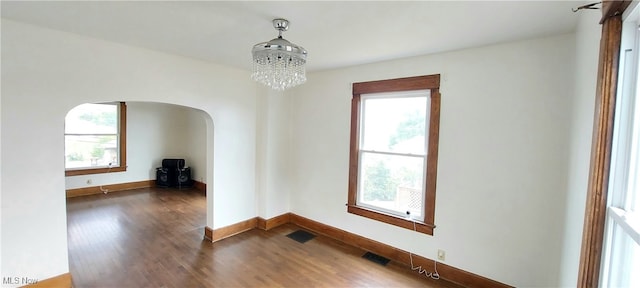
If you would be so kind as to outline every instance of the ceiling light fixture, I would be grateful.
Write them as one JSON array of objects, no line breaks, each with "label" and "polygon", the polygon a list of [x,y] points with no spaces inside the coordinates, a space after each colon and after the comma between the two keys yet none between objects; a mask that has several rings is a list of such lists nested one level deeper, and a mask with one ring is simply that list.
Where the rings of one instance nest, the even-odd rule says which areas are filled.
[{"label": "ceiling light fixture", "polygon": [[273,26],[278,32],[278,37],[267,42],[257,44],[252,48],[253,62],[253,71],[251,78],[275,90],[281,91],[302,84],[306,81],[306,75],[305,68],[307,52],[304,48],[288,41],[282,37],[282,32],[288,30],[289,21],[285,19],[273,19]]}]

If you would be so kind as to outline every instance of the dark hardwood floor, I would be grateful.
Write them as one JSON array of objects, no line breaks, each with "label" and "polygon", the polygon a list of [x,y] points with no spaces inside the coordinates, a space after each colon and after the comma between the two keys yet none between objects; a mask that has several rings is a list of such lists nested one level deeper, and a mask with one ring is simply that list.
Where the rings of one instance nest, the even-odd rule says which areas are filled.
[{"label": "dark hardwood floor", "polygon": [[267,231],[255,229],[214,243],[203,240],[206,212],[205,196],[195,190],[185,190],[148,188],[100,195],[93,195],[67,199],[69,260],[74,287],[420,287],[459,287],[445,281],[427,279],[406,267],[393,262],[383,266],[362,258],[365,251],[319,235],[303,245],[285,236],[300,228],[290,223]]}]

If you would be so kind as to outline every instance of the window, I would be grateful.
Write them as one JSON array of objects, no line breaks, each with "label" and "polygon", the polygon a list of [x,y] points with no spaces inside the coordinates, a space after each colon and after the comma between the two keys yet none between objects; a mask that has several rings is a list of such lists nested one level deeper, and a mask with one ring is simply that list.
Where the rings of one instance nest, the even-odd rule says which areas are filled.
[{"label": "window", "polygon": [[348,212],[394,225],[410,229],[423,233],[433,235],[434,222],[440,103],[439,85],[440,75],[432,75],[357,83],[353,84],[349,181],[348,196]]},{"label": "window", "polygon": [[126,171],[126,106],[124,102],[116,103],[82,104],[70,110],[65,119],[65,175],[68,176]]},{"label": "window", "polygon": [[603,251],[603,264],[601,268],[602,276],[600,286],[605,287],[640,287],[640,274],[634,271],[640,271],[640,100],[637,95],[640,82],[638,77],[640,40],[640,35],[638,31],[640,23],[640,10],[636,7],[624,22],[623,27],[618,75],[618,93],[616,102],[611,157],[609,192],[607,202],[606,225],[604,238],[605,244]]}]

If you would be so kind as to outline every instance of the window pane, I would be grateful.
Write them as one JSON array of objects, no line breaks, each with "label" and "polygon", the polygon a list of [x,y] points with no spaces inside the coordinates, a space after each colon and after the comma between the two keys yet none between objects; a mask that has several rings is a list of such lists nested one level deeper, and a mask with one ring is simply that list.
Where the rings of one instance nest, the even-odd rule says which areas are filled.
[{"label": "window pane", "polygon": [[69,111],[65,119],[65,134],[118,134],[118,105],[114,104],[82,104]]},{"label": "window pane", "polygon": [[[425,155],[425,133],[426,129],[425,124],[427,116],[427,96],[422,97],[386,98],[369,98],[365,97],[363,101],[363,136],[362,149],[372,151],[382,151],[421,155]],[[427,90],[421,95],[428,95]]]},{"label": "window pane", "polygon": [[98,136],[94,135],[78,136],[67,135],[65,138],[65,167],[68,168],[95,167],[107,167],[111,162],[111,166],[118,166],[118,158],[117,135],[102,135]]},{"label": "window pane", "polygon": [[640,287],[640,264],[640,246],[618,225],[614,223],[611,250],[608,269],[605,274],[608,279],[606,287]]},{"label": "window pane", "polygon": [[637,213],[640,213],[640,166],[640,105],[637,105],[638,111],[639,112],[635,115],[636,117],[634,124],[635,133],[633,141],[631,145],[631,154],[629,174],[629,181],[628,186],[626,203],[625,208],[628,206],[628,209]]},{"label": "window pane", "polygon": [[364,152],[361,155],[360,188],[358,199],[361,204],[382,208],[401,215],[405,215],[406,211],[410,211],[413,217],[421,217],[423,209],[423,194],[424,157],[411,157]]}]

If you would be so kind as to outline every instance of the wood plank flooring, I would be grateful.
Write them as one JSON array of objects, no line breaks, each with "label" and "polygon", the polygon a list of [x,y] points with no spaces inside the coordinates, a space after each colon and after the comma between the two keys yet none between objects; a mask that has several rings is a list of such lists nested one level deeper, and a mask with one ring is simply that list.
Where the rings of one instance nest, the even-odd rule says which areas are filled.
[{"label": "wood plank flooring", "polygon": [[442,280],[436,281],[417,274],[406,267],[393,262],[383,266],[369,261],[361,257],[365,251],[319,235],[303,245],[285,236],[301,228],[288,224],[266,231],[256,229],[213,243],[203,240],[203,231],[206,221],[206,199],[199,191],[191,190],[145,188],[131,191],[71,198],[67,200],[69,258],[74,287],[460,287]]}]

